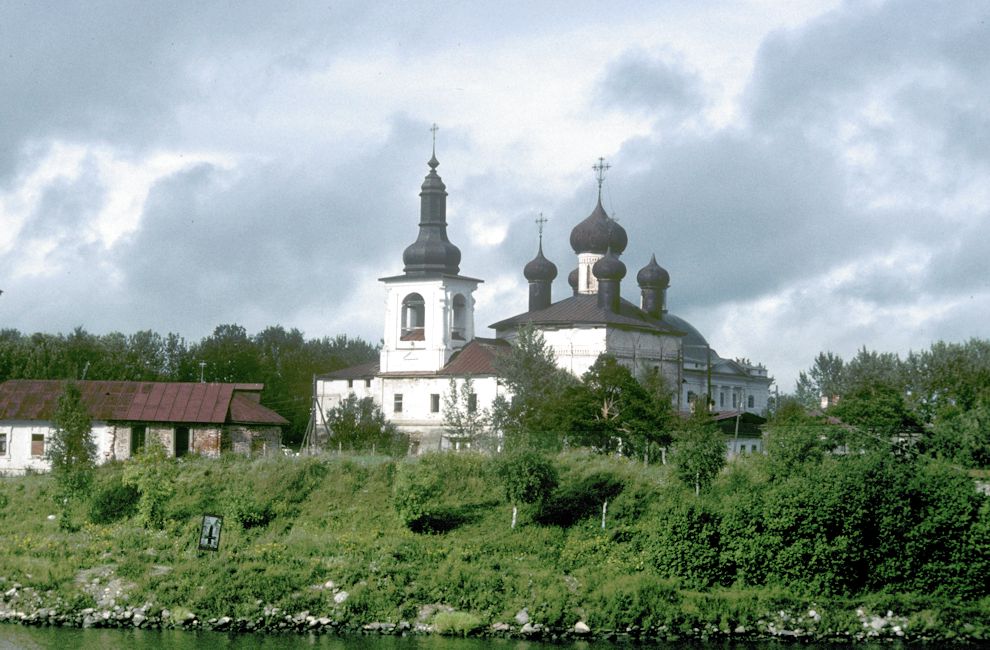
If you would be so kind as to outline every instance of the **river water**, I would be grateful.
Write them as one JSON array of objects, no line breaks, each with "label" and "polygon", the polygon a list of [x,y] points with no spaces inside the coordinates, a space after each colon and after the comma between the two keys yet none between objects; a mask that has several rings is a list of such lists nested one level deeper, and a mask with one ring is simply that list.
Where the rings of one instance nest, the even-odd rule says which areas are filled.
[{"label": "river water", "polygon": [[[500,639],[458,639],[434,636],[394,637],[390,636],[274,635],[231,635],[213,632],[102,629],[38,628],[0,623],[0,650],[46,650],[52,648],[63,650],[191,650],[203,648],[226,650],[298,650],[303,648],[321,650],[481,650],[488,648],[507,650],[604,650],[618,647],[635,648],[655,648],[661,650],[769,650],[784,647],[776,643],[685,642],[646,644],[595,642],[571,642],[556,644]],[[830,650],[838,648],[850,649],[849,644],[800,644],[800,650]],[[853,646],[857,650],[872,648],[896,649],[907,647],[897,643],[871,644],[864,643]]]}]

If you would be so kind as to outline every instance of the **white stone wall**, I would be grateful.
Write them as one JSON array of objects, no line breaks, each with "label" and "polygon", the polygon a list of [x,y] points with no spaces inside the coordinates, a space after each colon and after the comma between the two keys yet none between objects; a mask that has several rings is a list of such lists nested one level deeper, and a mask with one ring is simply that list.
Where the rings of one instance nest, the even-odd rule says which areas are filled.
[{"label": "white stone wall", "polygon": [[[46,452],[53,429],[49,421],[14,421],[0,422],[0,432],[7,435],[7,451],[0,455],[0,475],[21,475],[28,471],[47,472],[51,464],[42,456],[31,456],[32,435],[44,435]],[[111,458],[111,446],[110,427],[104,422],[94,422],[92,433],[97,446],[97,462],[102,463]]]},{"label": "white stone wall", "polygon": [[727,455],[728,459],[738,456],[759,453],[763,453],[763,442],[762,438],[743,437],[737,438],[732,438],[726,439]]},{"label": "white stone wall", "polygon": [[[445,277],[440,279],[426,280],[400,278],[388,280],[386,284],[384,344],[380,354],[380,367],[382,372],[436,372],[445,365],[453,353],[474,338],[474,302],[473,293],[477,285],[475,280]],[[401,341],[403,300],[412,293],[418,293],[424,300],[424,327],[425,341]],[[465,300],[464,328],[463,339],[451,339],[454,297],[460,294]]]},{"label": "white stone wall", "polygon": [[[347,380],[317,380],[316,391],[318,404],[323,413],[340,404],[350,392],[359,398],[370,396],[381,408],[386,417],[401,431],[410,435],[414,453],[450,448],[451,442],[445,435],[443,412],[445,399],[450,391],[450,377],[440,376],[408,376],[404,377],[375,377],[368,388],[363,380],[354,380],[349,388]],[[471,377],[474,392],[477,396],[477,409],[481,411],[490,408],[497,395],[506,395],[507,391],[491,376]],[[402,394],[402,412],[395,412],[396,394]],[[439,409],[436,413],[432,411],[432,396],[439,395]],[[459,392],[465,377],[455,378]]]}]

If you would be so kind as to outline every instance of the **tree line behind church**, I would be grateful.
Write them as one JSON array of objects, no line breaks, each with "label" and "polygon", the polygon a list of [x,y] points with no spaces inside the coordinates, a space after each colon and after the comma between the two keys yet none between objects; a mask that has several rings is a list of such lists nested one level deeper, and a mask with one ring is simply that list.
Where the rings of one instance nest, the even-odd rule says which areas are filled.
[{"label": "tree line behind church", "polygon": [[241,325],[223,324],[197,342],[190,342],[176,333],[161,334],[146,330],[127,335],[119,332],[97,335],[77,326],[70,334],[22,333],[13,329],[0,330],[0,381],[11,379],[75,379],[141,381],[227,382],[263,383],[262,404],[280,413],[291,422],[284,432],[284,441],[291,445],[300,443],[309,421],[313,376],[377,359],[377,347],[363,340],[342,335],[308,339],[296,328],[288,330],[278,325],[268,327],[251,336]]},{"label": "tree line behind church", "polygon": [[[309,422],[313,376],[376,359],[377,346],[345,335],[308,339],[299,330],[273,325],[251,336],[242,325],[224,324],[196,343],[173,333],[163,335],[147,330],[128,335],[117,332],[96,336],[79,326],[69,334],[25,334],[13,329],[0,330],[0,379],[84,379],[162,381],[264,382],[262,403],[284,415],[291,423],[284,434],[287,444],[299,444]],[[474,411],[467,404],[471,390],[452,385],[444,400],[444,418],[451,433],[473,440],[476,446],[492,445],[495,430],[504,433],[504,447],[554,452],[569,447],[585,447],[661,463],[680,435],[680,448],[704,458],[714,436],[704,416],[686,420],[675,415],[669,396],[672,388],[650,371],[632,372],[605,355],[580,380],[557,368],[541,336],[524,330],[511,353],[496,361],[502,381],[514,398],[497,400],[490,410]],[[776,410],[791,418],[796,410],[781,407],[791,402],[837,445],[846,444],[850,428],[871,439],[909,438],[918,450],[973,468],[990,467],[990,341],[974,339],[963,343],[940,342],[905,357],[862,349],[848,362],[832,352],[821,352],[808,370],[800,374],[795,393],[779,400]],[[354,402],[326,415],[340,426],[333,447],[401,453],[404,442],[375,405]],[[828,417],[838,418],[845,427],[828,426]],[[819,402],[822,395],[831,399],[824,412]]]}]

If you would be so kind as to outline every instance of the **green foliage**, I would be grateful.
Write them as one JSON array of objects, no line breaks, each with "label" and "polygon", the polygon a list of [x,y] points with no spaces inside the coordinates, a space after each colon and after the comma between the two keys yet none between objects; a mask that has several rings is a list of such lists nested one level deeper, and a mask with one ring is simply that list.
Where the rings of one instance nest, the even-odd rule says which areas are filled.
[{"label": "green foliage", "polygon": [[[602,452],[618,452],[638,457],[651,444],[664,444],[669,442],[668,428],[671,422],[667,414],[656,402],[670,404],[670,397],[651,395],[629,370],[610,355],[602,354],[584,375],[582,382],[569,388],[565,393],[565,403],[561,409],[562,428],[574,444],[591,447]],[[651,390],[663,392],[662,381],[656,376],[651,379]]]},{"label": "green foliage", "polygon": [[89,508],[89,521],[95,524],[108,524],[131,516],[136,513],[140,494],[134,486],[124,484],[121,473],[115,472],[98,483],[92,495]]},{"label": "green foliage", "polygon": [[[866,436],[866,440],[856,441],[867,445],[878,444],[889,444],[892,439],[899,436],[909,436],[920,433],[921,428],[907,409],[901,391],[891,385],[879,383],[864,383],[856,386],[842,397],[839,403],[829,409],[829,414],[856,428]],[[870,438],[876,443],[871,443]]]},{"label": "green foliage", "polygon": [[787,474],[805,463],[818,463],[825,454],[837,445],[832,429],[823,418],[806,415],[804,409],[795,402],[784,403],[765,428],[766,443],[765,448],[773,469]]},{"label": "green foliage", "polygon": [[624,484],[620,478],[609,472],[598,471],[582,476],[571,477],[543,502],[537,519],[540,523],[568,527],[589,516],[597,516],[601,511],[603,504],[623,492]]},{"label": "green foliage", "polygon": [[990,398],[979,400],[972,409],[965,411],[954,409],[945,411],[935,422],[928,440],[928,451],[934,455],[948,459],[968,468],[981,468],[990,467]]},{"label": "green foliage", "polygon": [[408,436],[399,432],[394,425],[386,418],[379,405],[370,397],[358,398],[352,392],[338,405],[329,409],[326,414],[326,423],[331,432],[328,444],[331,449],[343,448],[352,451],[372,451],[393,456],[404,456],[408,451],[409,444]]},{"label": "green foliage", "polygon": [[685,484],[692,486],[697,494],[711,483],[725,464],[726,447],[721,435],[706,413],[699,410],[692,417],[681,422],[675,432],[671,460],[677,475]]},{"label": "green foliage", "polygon": [[589,612],[588,623],[593,629],[608,630],[621,630],[631,625],[646,630],[655,630],[662,626],[674,627],[682,616],[682,596],[677,582],[667,581],[649,573],[631,575],[622,581],[603,581],[589,596],[587,608]]},{"label": "green foliage", "polygon": [[224,506],[224,513],[231,520],[241,525],[242,529],[248,529],[266,526],[276,517],[270,502],[264,499],[263,495],[257,495],[244,489],[243,486],[233,486],[228,491]]},{"label": "green foliage", "polygon": [[490,426],[491,418],[488,409],[477,410],[477,400],[472,379],[468,377],[461,382],[459,387],[456,379],[450,378],[448,393],[444,395],[443,412],[444,426],[448,435],[469,443],[471,448],[478,449],[488,449],[494,446],[495,438],[494,433]]},{"label": "green foliage", "polygon": [[60,396],[52,420],[54,430],[47,443],[46,456],[51,465],[51,474],[55,484],[53,496],[57,504],[62,508],[61,526],[70,526],[69,513],[69,502],[85,494],[92,482],[92,474],[96,461],[96,446],[91,435],[92,423],[78,387],[69,381]]},{"label": "green foliage", "polygon": [[492,415],[493,425],[503,431],[507,447],[515,449],[529,448],[538,450],[555,451],[560,449],[565,432],[560,429],[560,405],[565,389],[577,383],[574,377],[557,366],[553,352],[547,345],[541,333],[531,327],[523,327],[518,332],[509,352],[495,358],[494,364],[502,382],[513,396],[511,402],[500,398],[493,404]]},{"label": "green foliage", "polygon": [[139,518],[144,526],[152,528],[163,528],[167,516],[169,501],[175,492],[174,481],[176,473],[175,463],[168,456],[161,442],[151,438],[145,445],[145,449],[126,465],[123,477],[123,483],[136,489],[139,493],[138,506]]},{"label": "green foliage", "polygon": [[558,481],[558,474],[554,465],[550,460],[538,453],[530,451],[503,454],[496,462],[496,473],[500,480],[507,500],[513,504],[525,503],[529,504],[541,502],[547,498],[556,486]]},{"label": "green foliage", "polygon": [[403,524],[409,527],[413,527],[439,509],[439,500],[444,486],[442,473],[433,453],[427,454],[416,462],[406,462],[398,466],[393,489],[394,497],[394,506]]},{"label": "green foliage", "polygon": [[451,611],[453,612],[439,612],[434,616],[433,621],[434,628],[439,634],[451,636],[459,636],[466,637],[484,626],[483,621],[475,615],[467,612]]},{"label": "green foliage", "polygon": [[729,581],[721,571],[720,552],[722,541],[720,535],[720,518],[718,512],[705,501],[682,499],[670,506],[656,523],[656,532],[648,538],[646,550],[654,568],[661,576],[684,579],[690,585],[703,588]]},{"label": "green foliage", "polygon": [[[771,622],[784,627],[855,633],[864,630],[855,608],[882,615],[889,609],[909,619],[908,628],[940,640],[947,629],[983,634],[989,629],[990,507],[963,470],[922,456],[898,455],[888,449],[845,456],[826,454],[787,470],[760,456],[734,459],[699,498],[672,476],[674,468],[576,450],[551,458],[560,480],[547,507],[558,499],[588,513],[561,526],[535,517],[521,534],[506,527],[497,457],[474,454],[438,454],[395,462],[377,457],[188,458],[172,464],[175,493],[163,505],[164,530],[144,529],[136,518],[86,526],[78,532],[56,531],[49,520],[51,476],[5,478],[0,489],[10,499],[3,516],[0,559],[6,579],[36,590],[43,607],[94,607],[77,579],[81,568],[113,566],[117,576],[130,583],[128,604],[150,602],[174,612],[193,611],[201,620],[226,615],[276,622],[303,610],[356,626],[375,621],[414,620],[424,605],[441,603],[476,618],[483,626],[508,621],[525,606],[534,623],[567,627],[582,619],[596,631],[665,628],[663,634],[744,626],[755,633]],[[199,554],[194,551],[202,512],[224,512],[229,495],[242,494],[276,514],[265,526],[226,525],[219,554]],[[441,535],[413,534],[393,510],[397,488],[409,470],[436,481],[422,511],[431,524],[461,518]],[[94,484],[100,492],[136,462],[98,466]],[[597,515],[604,495],[609,498],[608,527],[602,531]],[[330,580],[351,596],[343,603],[334,603],[334,590],[321,587]],[[455,635],[473,627],[454,618],[442,626]],[[806,614],[812,608],[822,616],[817,623]]]}]

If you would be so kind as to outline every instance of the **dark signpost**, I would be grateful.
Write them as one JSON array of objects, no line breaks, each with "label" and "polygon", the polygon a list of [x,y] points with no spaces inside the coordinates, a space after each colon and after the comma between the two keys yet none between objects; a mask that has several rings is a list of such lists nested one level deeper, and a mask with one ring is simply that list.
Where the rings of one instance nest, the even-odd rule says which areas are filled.
[{"label": "dark signpost", "polygon": [[203,515],[201,531],[199,541],[199,550],[205,550],[218,551],[223,518],[219,516],[211,515]]}]

